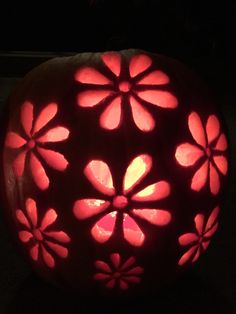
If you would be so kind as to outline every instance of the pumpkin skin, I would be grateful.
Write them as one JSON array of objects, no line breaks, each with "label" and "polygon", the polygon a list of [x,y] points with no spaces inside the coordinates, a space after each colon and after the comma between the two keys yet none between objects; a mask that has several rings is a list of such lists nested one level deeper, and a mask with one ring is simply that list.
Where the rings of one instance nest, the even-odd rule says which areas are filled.
[{"label": "pumpkin skin", "polygon": [[137,295],[153,291],[167,283],[194,264],[206,249],[218,225],[218,215],[228,171],[228,149],[225,127],[214,100],[208,90],[194,74],[179,62],[166,57],[137,50],[127,50],[119,52],[97,53],[85,53],[72,57],[54,59],[41,65],[29,73],[10,96],[5,117],[6,126],[3,137],[3,178],[6,213],[12,232],[23,252],[37,273],[58,286],[75,289],[86,295],[98,294],[114,296],[119,295]]}]

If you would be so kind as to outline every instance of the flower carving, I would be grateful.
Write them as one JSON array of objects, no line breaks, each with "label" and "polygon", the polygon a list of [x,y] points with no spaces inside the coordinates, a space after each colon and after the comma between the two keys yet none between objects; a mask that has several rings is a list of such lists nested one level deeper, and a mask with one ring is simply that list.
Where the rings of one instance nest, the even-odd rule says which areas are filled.
[{"label": "flower carving", "polygon": [[[110,130],[117,129],[121,123],[123,114],[129,111],[137,127],[144,132],[148,132],[154,129],[155,125],[155,120],[147,108],[151,105],[167,109],[173,109],[178,106],[178,102],[176,98],[173,94],[166,90],[166,86],[169,82],[169,77],[162,71],[152,69],[152,59],[148,56],[144,54],[139,54],[132,57],[127,70],[122,65],[121,55],[117,53],[103,53],[101,58],[106,70],[107,74],[104,74],[92,67],[83,67],[78,70],[75,75],[75,79],[85,87],[78,95],[77,102],[79,106],[89,108],[105,103],[106,107],[100,117],[100,126],[105,129]],[[126,110],[127,104],[129,108]]]},{"label": "flower carving", "polygon": [[95,262],[95,266],[99,272],[94,275],[94,280],[104,281],[105,287],[111,289],[117,286],[122,290],[126,290],[129,288],[129,284],[133,284],[141,282],[140,276],[144,271],[142,267],[138,266],[134,266],[135,262],[135,258],[133,257],[128,258],[124,263],[121,263],[121,259],[120,254],[116,253],[110,254],[110,262],[111,260],[110,266],[108,263],[99,260]]},{"label": "flower carving", "polygon": [[210,243],[211,238],[216,231],[218,227],[218,223],[219,207],[216,207],[211,213],[206,223],[205,216],[201,214],[196,215],[195,219],[194,219],[196,231],[195,233],[186,233],[179,237],[179,244],[182,246],[188,246],[189,248],[187,252],[181,257],[178,263],[181,266],[185,264],[189,260],[193,262],[197,261],[201,253],[206,250]]},{"label": "flower carving", "polygon": [[170,193],[170,187],[169,183],[163,180],[159,181],[147,186],[134,194],[133,189],[137,187],[146,176],[152,167],[152,158],[146,154],[138,156],[132,160],[128,167],[124,176],[122,191],[114,188],[111,172],[107,164],[100,160],[93,160],[88,163],[84,170],[84,174],[91,183],[102,195],[101,199],[93,198],[79,199],[74,203],[73,210],[75,217],[80,220],[88,219],[93,216],[98,216],[98,220],[92,228],[91,233],[94,239],[99,243],[103,243],[109,240],[113,233],[116,225],[122,226],[123,232],[123,236],[127,242],[134,246],[140,246],[144,243],[145,236],[136,222],[137,217],[143,219],[147,222],[157,226],[165,226],[171,221],[171,215],[169,211],[161,208],[156,208],[156,202],[165,199]]},{"label": "flower carving", "polygon": [[29,243],[30,249],[30,256],[34,261],[38,261],[41,256],[46,265],[51,268],[55,267],[55,260],[52,254],[53,252],[57,255],[62,258],[67,258],[68,254],[68,249],[64,245],[70,242],[70,238],[64,231],[52,230],[51,225],[57,220],[57,214],[55,210],[50,208],[46,212],[40,224],[38,222],[38,216],[36,203],[32,198],[28,198],[25,204],[26,210],[26,214],[20,209],[16,209],[16,217],[19,223],[26,228],[23,230],[19,231],[18,235],[20,240],[24,243]]},{"label": "flower carving", "polygon": [[22,105],[21,112],[21,119],[20,121],[25,134],[23,136],[11,131],[7,133],[6,142],[6,146],[15,149],[19,149],[20,151],[13,163],[13,171],[16,177],[20,177],[23,175],[25,168],[26,158],[29,158],[29,164],[31,173],[34,181],[39,188],[43,190],[48,189],[50,181],[47,175],[43,165],[37,155],[38,155],[51,167],[59,171],[63,171],[67,168],[68,162],[62,154],[53,150],[48,149],[44,147],[47,144],[64,141],[69,137],[69,130],[61,126],[57,126],[44,131],[48,124],[54,117],[57,114],[58,108],[57,104],[53,103],[48,104],[39,114],[38,118],[34,120],[34,105],[27,101]]},{"label": "flower carving", "polygon": [[195,144],[189,143],[183,143],[178,146],[175,153],[175,158],[181,166],[188,167],[192,167],[196,165],[200,166],[192,178],[191,185],[191,190],[200,191],[206,184],[209,181],[210,190],[212,194],[217,195],[220,189],[220,175],[227,175],[228,163],[224,152],[227,150],[227,141],[225,136],[226,135],[220,132],[220,124],[218,118],[214,115],[210,115],[207,120],[205,129],[199,116],[196,112],[193,112],[189,115],[188,122],[189,129],[194,140],[195,140]]}]

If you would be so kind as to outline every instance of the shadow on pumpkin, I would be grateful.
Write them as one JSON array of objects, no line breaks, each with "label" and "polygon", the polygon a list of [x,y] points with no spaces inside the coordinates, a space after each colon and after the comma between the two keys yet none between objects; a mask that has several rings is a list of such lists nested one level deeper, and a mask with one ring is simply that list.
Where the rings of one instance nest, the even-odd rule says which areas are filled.
[{"label": "shadow on pumpkin", "polygon": [[172,314],[178,313],[185,314],[201,314],[208,313],[220,314],[224,313],[231,314],[235,313],[232,307],[229,303],[211,284],[204,282],[194,272],[190,272],[173,285],[160,291],[157,291],[156,295],[143,298],[132,298],[113,301],[101,298],[94,298],[94,299],[82,297],[77,294],[62,291],[42,281],[32,274],[19,287],[7,309],[6,314],[22,313],[27,314],[38,313],[42,314],[51,313],[76,313],[87,314],[91,313],[116,314],[132,314],[147,313]]}]

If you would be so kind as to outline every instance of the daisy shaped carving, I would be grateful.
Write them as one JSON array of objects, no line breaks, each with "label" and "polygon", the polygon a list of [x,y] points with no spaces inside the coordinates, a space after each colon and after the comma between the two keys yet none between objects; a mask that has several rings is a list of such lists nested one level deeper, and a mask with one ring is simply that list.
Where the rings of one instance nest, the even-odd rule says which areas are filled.
[{"label": "daisy shaped carving", "polygon": [[94,187],[103,195],[100,199],[92,198],[80,199],[75,202],[73,208],[73,213],[78,220],[83,220],[98,214],[98,220],[92,228],[91,233],[94,239],[100,243],[104,243],[109,240],[116,228],[123,227],[122,235],[127,242],[132,245],[137,247],[142,246],[145,239],[145,235],[136,222],[137,217],[142,219],[149,223],[158,226],[166,226],[171,221],[171,215],[169,211],[156,206],[156,202],[164,199],[168,197],[170,193],[170,185],[166,180],[159,181],[145,187],[138,192],[134,193],[133,189],[140,184],[143,179],[152,168],[152,157],[146,154],[138,156],[132,160],[128,167],[124,176],[122,191],[114,188],[111,172],[108,166],[104,161],[98,160],[93,160],[88,163],[84,170],[84,174]]},{"label": "daisy shaped carving", "polygon": [[63,171],[68,167],[68,162],[62,154],[53,150],[45,148],[45,145],[66,140],[70,133],[68,129],[62,126],[58,126],[48,129],[47,124],[54,118],[58,111],[58,107],[56,103],[50,103],[41,111],[36,119],[34,117],[34,105],[26,100],[21,107],[21,114],[20,121],[24,131],[23,135],[10,131],[7,133],[5,145],[10,148],[19,150],[19,152],[13,163],[13,171],[16,177],[21,177],[24,172],[27,158],[29,161],[29,167],[34,181],[41,190],[45,190],[49,187],[50,181],[46,173],[44,166],[39,159],[42,159],[49,166],[54,169],[59,171]]},{"label": "daisy shaped carving", "polygon": [[200,117],[196,112],[192,112],[188,118],[188,126],[193,139],[196,142],[193,144],[188,142],[180,144],[177,148],[175,154],[175,158],[180,165],[186,167],[191,167],[194,169],[198,168],[194,174],[191,181],[191,189],[195,191],[199,191],[209,182],[210,192],[215,195],[220,191],[220,175],[227,175],[228,166],[228,162],[225,155],[227,148],[227,143],[226,136],[220,130],[220,124],[218,118],[214,115],[210,115],[207,120],[205,128],[204,127]]},{"label": "daisy shaped carving", "polygon": [[24,228],[23,230],[19,231],[18,235],[20,240],[24,243],[28,243],[30,250],[30,255],[33,260],[37,262],[41,258],[48,267],[53,268],[55,267],[55,259],[53,256],[55,254],[60,257],[66,259],[68,255],[68,249],[64,246],[70,242],[70,237],[63,231],[54,230],[51,225],[55,222],[57,218],[57,214],[55,210],[51,208],[48,209],[45,214],[40,223],[38,221],[38,215],[36,203],[32,198],[28,198],[25,203],[26,214],[20,209],[16,209],[16,217],[18,221]]},{"label": "daisy shaped carving", "polygon": [[196,232],[192,233],[188,233],[184,234],[179,237],[179,244],[184,247],[187,246],[188,248],[187,252],[183,254],[178,263],[181,267],[183,265],[189,261],[193,262],[197,261],[201,253],[206,250],[210,243],[211,238],[216,231],[218,227],[218,223],[219,207],[215,207],[211,213],[207,221],[203,214],[197,214],[194,219]]},{"label": "daisy shaped carving", "polygon": [[166,86],[170,81],[169,77],[162,71],[157,69],[153,69],[152,64],[152,59],[147,55],[143,54],[139,54],[132,57],[127,68],[125,64],[122,65],[121,55],[113,52],[101,55],[101,59],[106,69],[109,73],[109,77],[92,67],[86,66],[79,69],[75,75],[75,80],[83,85],[83,90],[78,95],[77,100],[78,106],[89,108],[105,103],[105,109],[100,117],[100,126],[107,130],[113,130],[118,128],[121,124],[123,115],[129,111],[133,118],[134,122],[139,129],[144,132],[148,132],[153,130],[155,126],[155,120],[148,108],[150,104],[164,109],[175,109],[178,105],[178,100],[172,93],[166,90]]},{"label": "daisy shaped carving", "polygon": [[106,288],[111,289],[117,286],[118,287],[123,290],[127,290],[130,284],[135,284],[139,283],[141,279],[140,276],[143,272],[143,268],[139,266],[135,266],[135,258],[133,257],[128,258],[124,263],[121,262],[121,258],[119,253],[114,253],[110,255],[110,262],[109,264],[103,261],[98,260],[95,262],[95,266],[98,270],[98,274],[97,272],[94,276],[95,280],[103,281]]}]

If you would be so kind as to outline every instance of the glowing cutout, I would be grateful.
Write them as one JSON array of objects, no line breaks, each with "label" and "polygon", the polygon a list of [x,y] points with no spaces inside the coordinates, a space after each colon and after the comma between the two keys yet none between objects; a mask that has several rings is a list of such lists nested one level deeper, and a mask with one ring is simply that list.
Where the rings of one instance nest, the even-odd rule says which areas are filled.
[{"label": "glowing cutout", "polygon": [[86,167],[84,171],[84,173],[88,179],[93,185],[93,186],[101,192],[107,195],[114,195],[114,191],[113,182],[110,170],[106,163],[102,161],[98,160],[92,160]]},{"label": "glowing cutout", "polygon": [[109,84],[112,82],[109,80],[103,75],[100,72],[93,68],[89,67],[85,67],[77,71],[75,78],[78,82],[89,84],[95,84],[102,85]]},{"label": "glowing cutout", "polygon": [[134,77],[143,72],[151,66],[152,62],[151,58],[146,55],[142,54],[134,56],[131,59],[129,67],[130,75],[132,77]]},{"label": "glowing cutout", "polygon": [[124,214],[123,223],[124,238],[132,245],[135,246],[140,246],[143,244],[145,237],[145,236],[137,224],[128,214]]},{"label": "glowing cutout", "polygon": [[101,102],[106,98],[112,94],[112,92],[108,90],[97,90],[95,91],[91,90],[87,90],[82,92],[78,95],[77,101],[79,106],[84,107],[93,107],[97,105]]},{"label": "glowing cutout", "polygon": [[[112,83],[108,77],[94,68],[88,67],[79,69],[74,76],[76,80],[83,84],[89,84],[89,90],[84,90],[78,93],[77,98],[77,104],[82,107],[91,108],[98,105],[102,102],[106,102],[106,106],[100,117],[100,126],[105,129],[110,130],[117,129],[121,124],[123,111],[122,105],[125,94],[129,94],[130,104],[135,125],[143,132],[151,132],[155,126],[155,119],[141,103],[143,99],[162,108],[168,108],[173,109],[178,106],[178,101],[174,95],[167,91],[162,91],[158,90],[160,85],[164,85],[169,83],[169,78],[164,72],[157,70],[151,71],[137,81],[135,77],[147,70],[153,62],[149,56],[142,54],[136,55],[131,58],[129,66],[130,76],[136,81],[128,80],[126,76],[124,79],[121,70],[121,56],[116,53],[106,53],[100,56],[104,64],[111,72],[112,75],[116,77]],[[138,103],[134,97],[130,95],[131,93],[142,98]],[[138,90],[139,85],[143,87],[146,85],[146,88],[143,92]]]},{"label": "glowing cutout", "polygon": [[155,121],[152,116],[135,98],[131,96],[130,99],[130,103],[132,111],[134,121],[137,127],[144,132],[148,132],[153,130],[155,126]]},{"label": "glowing cutout", "polygon": [[211,193],[215,195],[219,193],[220,189],[220,179],[219,174],[226,175],[228,168],[228,162],[224,154],[224,153],[227,148],[227,143],[225,135],[220,133],[220,125],[216,116],[214,115],[209,116],[206,124],[205,131],[201,120],[197,113],[193,112],[189,115],[188,122],[189,129],[194,140],[196,141],[197,145],[194,145],[190,143],[183,143],[178,146],[175,153],[175,157],[178,163],[182,166],[188,167],[196,164],[200,160],[203,162],[193,176],[191,182],[191,188],[196,191],[200,191],[206,184],[209,180],[209,185]]},{"label": "glowing cutout", "polygon": [[86,219],[99,213],[103,212],[110,204],[110,202],[102,200],[94,199],[80,199],[82,200],[77,200],[74,205],[73,212],[77,219]]},{"label": "glowing cutout", "polygon": [[116,129],[119,126],[121,118],[121,97],[116,97],[107,107],[104,111],[100,117],[100,126],[105,129],[110,130]]},{"label": "glowing cutout", "polygon": [[108,241],[111,236],[112,235],[115,224],[117,212],[115,211],[106,215],[98,221],[92,229],[91,232],[95,240],[100,243],[104,243],[104,242]]},{"label": "glowing cutout", "polygon": [[179,237],[179,244],[182,246],[190,246],[186,253],[183,254],[178,263],[179,267],[183,265],[190,260],[192,263],[197,261],[202,251],[206,250],[210,242],[211,237],[213,236],[217,229],[218,225],[218,220],[217,222],[219,211],[219,207],[215,207],[211,213],[206,223],[205,220],[205,215],[201,214],[196,215],[194,219],[196,232],[194,233],[188,233],[184,234]]},{"label": "glowing cutout", "polygon": [[[68,254],[68,249],[61,244],[70,243],[70,237],[63,231],[50,231],[46,229],[56,221],[57,217],[56,211],[53,209],[48,209],[45,214],[42,220],[40,225],[38,227],[38,216],[36,203],[32,198],[28,198],[25,204],[27,217],[21,209],[16,210],[16,218],[20,224],[24,226],[28,230],[23,230],[19,231],[18,235],[20,240],[24,243],[32,243],[30,242],[33,238],[33,244],[30,249],[30,254],[31,258],[35,261],[39,261],[39,251],[41,250],[43,260],[46,265],[51,268],[55,267],[55,259],[48,250],[47,247],[57,255],[62,258],[67,258]],[[54,239],[52,243],[50,239]],[[59,243],[55,243],[56,240]]]},{"label": "glowing cutout", "polygon": [[127,193],[132,189],[138,184],[140,183],[143,178],[147,175],[150,170],[152,166],[152,157],[146,154],[143,154],[133,159],[131,163],[129,165],[127,169],[124,177],[123,186],[124,192]]},{"label": "glowing cutout", "polygon": [[131,257],[123,263],[121,262],[121,258],[119,253],[114,253],[110,255],[110,259],[111,263],[109,264],[99,260],[95,262],[95,266],[99,272],[94,275],[94,279],[100,281],[104,281],[105,287],[111,289],[117,286],[122,290],[127,290],[130,284],[136,284],[140,282],[140,275],[145,271],[142,267],[133,265],[136,261],[134,257]]},{"label": "glowing cutout", "polygon": [[173,109],[177,107],[178,105],[178,101],[176,97],[169,92],[156,90],[146,90],[144,91],[138,91],[137,94],[140,98],[154,105],[158,106],[162,108],[166,108]]},{"label": "glowing cutout", "polygon": [[144,189],[137,193],[132,196],[132,200],[139,201],[153,201],[160,200],[167,197],[170,193],[170,188],[169,184],[165,181],[160,181],[158,182],[148,186]]},{"label": "glowing cutout", "polygon": [[12,132],[8,132],[6,139],[6,146],[14,149],[18,148],[22,148],[22,150],[17,156],[13,162],[13,170],[16,177],[21,177],[24,173],[26,157],[29,153],[29,164],[33,179],[38,187],[43,190],[48,188],[50,182],[43,165],[34,152],[37,151],[50,167],[63,172],[67,168],[68,163],[64,156],[57,152],[40,147],[41,143],[59,142],[67,139],[70,131],[63,127],[58,126],[47,131],[40,137],[37,136],[37,132],[44,128],[47,124],[57,114],[57,104],[51,103],[47,105],[40,113],[34,124],[33,109],[33,105],[29,102],[24,102],[21,108],[21,123],[26,134],[27,140],[16,133]]},{"label": "glowing cutout", "polygon": [[137,217],[139,217],[157,226],[165,226],[171,221],[171,214],[167,211],[163,209],[135,209],[129,208],[129,199],[141,202],[144,201],[156,201],[167,197],[170,193],[170,186],[168,182],[164,181],[160,181],[150,185],[134,195],[129,195],[132,190],[148,173],[152,166],[152,158],[146,154],[138,156],[131,161],[125,173],[123,181],[123,194],[117,194],[116,190],[113,185],[113,181],[111,173],[107,164],[100,160],[93,160],[88,163],[84,170],[85,175],[95,188],[103,194],[110,197],[110,200],[97,199],[93,198],[85,199],[80,199],[74,202],[73,211],[75,217],[80,220],[86,219],[99,214],[106,210],[105,215],[97,221],[90,231],[92,236],[98,243],[104,243],[109,240],[113,233],[116,224],[117,214],[121,210],[122,223],[123,233],[125,240],[134,246],[142,246],[145,239],[145,236],[133,218],[127,213],[132,212]]},{"label": "glowing cutout", "polygon": [[119,54],[115,53],[106,53],[102,55],[101,58],[104,63],[111,71],[112,72],[118,77],[119,77],[121,68],[121,58]]},{"label": "glowing cutout", "polygon": [[184,143],[184,144],[179,145],[176,150],[175,157],[176,158],[180,165],[187,167],[194,165],[198,159],[200,159],[204,154],[203,150],[194,145],[192,145],[188,143]]},{"label": "glowing cutout", "polygon": [[168,225],[171,220],[171,215],[168,211],[159,209],[133,209],[132,211],[133,213],[141,218],[146,220],[154,225],[163,226]]},{"label": "glowing cutout", "polygon": [[139,84],[146,85],[159,85],[168,84],[169,82],[170,81],[168,76],[164,73],[161,71],[157,70],[148,74],[142,79],[138,81]]}]

